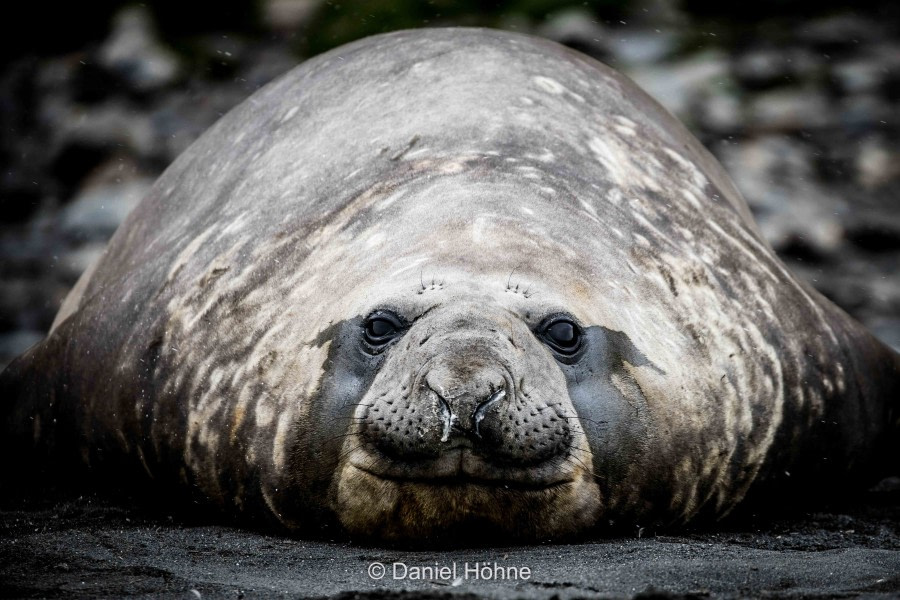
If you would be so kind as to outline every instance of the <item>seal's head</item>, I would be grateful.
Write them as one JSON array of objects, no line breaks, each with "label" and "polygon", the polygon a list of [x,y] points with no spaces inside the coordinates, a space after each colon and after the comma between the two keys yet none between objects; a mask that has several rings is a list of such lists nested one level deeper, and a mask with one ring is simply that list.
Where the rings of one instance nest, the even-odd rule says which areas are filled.
[{"label": "seal's head", "polygon": [[458,294],[419,313],[396,308],[394,303],[375,310],[362,322],[356,346],[372,365],[381,363],[376,377],[355,411],[352,428],[345,445],[346,456],[336,482],[337,512],[348,531],[385,538],[418,538],[448,532],[465,535],[467,528],[500,530],[507,536],[541,536],[576,532],[595,520],[599,497],[592,473],[590,450],[569,397],[566,379],[560,366],[575,364],[591,351],[584,330],[572,316],[560,311],[546,315],[522,315],[487,296],[471,292]]}]

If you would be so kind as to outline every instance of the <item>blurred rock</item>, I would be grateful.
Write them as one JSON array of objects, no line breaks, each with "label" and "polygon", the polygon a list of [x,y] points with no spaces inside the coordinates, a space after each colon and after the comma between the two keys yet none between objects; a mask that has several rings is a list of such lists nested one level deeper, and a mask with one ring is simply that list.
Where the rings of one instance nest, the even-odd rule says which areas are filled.
[{"label": "blurred rock", "polygon": [[65,282],[73,286],[83,272],[101,257],[106,247],[106,241],[100,241],[90,242],[79,246],[65,253],[61,258],[58,265],[57,275]]},{"label": "blurred rock", "polygon": [[847,240],[862,250],[873,253],[883,253],[900,251],[900,213],[896,212],[887,215],[883,211],[875,210],[856,210],[845,223],[846,236]]},{"label": "blurred rock", "polygon": [[40,341],[45,337],[45,333],[31,330],[19,330],[0,334],[0,372],[14,359],[23,353],[32,346]]},{"label": "blurred rock", "polygon": [[322,4],[322,0],[263,0],[262,5],[262,22],[272,30],[284,33],[293,32],[309,23],[315,12]]},{"label": "blurred rock", "polygon": [[767,48],[753,48],[737,54],[733,57],[732,70],[737,81],[744,87],[751,90],[760,90],[794,83],[814,81],[825,75],[825,60],[802,47],[776,48]]},{"label": "blurred rock", "polygon": [[720,132],[732,132],[740,129],[743,122],[743,109],[741,103],[734,94],[730,93],[723,89],[709,90],[694,101],[689,110],[698,127],[709,130]]},{"label": "blurred rock", "polygon": [[[879,336],[884,336],[885,341],[891,344],[896,343],[896,334],[897,316],[900,312],[900,282],[895,267],[887,272],[882,271],[879,275],[867,279],[862,286],[866,291],[866,299],[867,309],[871,314],[892,315],[891,317],[878,317],[871,320],[873,326],[877,328]],[[860,273],[870,273],[862,269]]]},{"label": "blurred rock", "polygon": [[749,103],[746,127],[749,131],[762,132],[796,131],[814,129],[835,124],[836,119],[826,96],[819,90],[798,88],[772,90],[758,95]]},{"label": "blurred rock", "polygon": [[98,52],[99,63],[118,75],[136,90],[143,92],[156,90],[172,84],[177,78],[180,68],[179,60],[173,52],[159,42],[156,36],[152,20],[148,10],[142,6],[133,6],[124,9],[115,16],[111,33]]},{"label": "blurred rock", "polygon": [[876,189],[886,185],[900,178],[900,151],[890,148],[882,136],[873,136],[865,139],[861,144],[855,159],[855,166],[858,183],[868,190]]},{"label": "blurred rock", "polygon": [[840,306],[869,326],[879,327],[879,335],[889,342],[893,330],[890,321],[900,318],[900,280],[897,276],[896,263],[896,253],[879,256],[856,251],[850,246],[843,250],[839,261],[827,266],[815,284],[818,289]]},{"label": "blurred rock", "polygon": [[41,204],[41,186],[33,179],[28,179],[27,174],[17,169],[7,168],[0,175],[0,223],[23,223],[33,216]]},{"label": "blurred rock", "polygon": [[44,265],[44,273],[40,278],[28,279],[22,277],[4,278],[0,283],[0,332],[23,330],[47,331],[70,286],[59,281],[52,276],[52,263],[48,260]]},{"label": "blurred rock", "polygon": [[[151,159],[160,155],[161,142],[155,134],[153,125],[147,115],[121,99],[112,99],[100,105],[89,107],[70,104],[60,99],[50,99],[42,106],[41,116],[43,121],[53,133],[50,150],[51,155],[61,156],[71,147],[77,148],[79,154],[89,150],[99,153],[99,159],[127,149],[136,156]],[[82,175],[87,173],[90,169],[83,169]],[[76,161],[84,157],[75,156]]]},{"label": "blurred rock", "polygon": [[154,140],[160,144],[155,148],[166,162],[171,162],[197,138],[221,117],[251,93],[242,86],[229,83],[197,89],[183,89],[169,94],[157,104],[148,118]]},{"label": "blurred rock", "polygon": [[801,41],[812,45],[823,52],[836,52],[844,50],[855,50],[861,43],[884,36],[884,29],[878,22],[852,13],[848,12],[841,14],[812,20],[805,23],[797,32],[797,38]]},{"label": "blurred rock", "polygon": [[236,81],[242,84],[241,91],[247,95],[298,65],[301,61],[283,47],[266,47],[253,49],[244,69],[239,73]]},{"label": "blurred rock", "polygon": [[735,60],[732,68],[735,76],[739,83],[749,88],[762,88],[784,83],[788,79],[792,72],[787,62],[787,58],[783,52],[775,49],[761,49],[739,54]]},{"label": "blurred rock", "polygon": [[839,62],[832,67],[832,76],[840,91],[845,94],[855,94],[876,92],[883,84],[887,75],[887,70],[885,66],[866,57],[861,57]]},{"label": "blurred rock", "polygon": [[572,8],[549,14],[544,22],[537,29],[535,33],[540,36],[548,38],[578,50],[601,60],[609,55],[609,38],[613,34],[600,24],[594,15],[586,9]]},{"label": "blurred rock", "polygon": [[[895,476],[891,476],[883,479],[870,489],[871,492],[880,493],[896,493],[900,492],[900,477]],[[900,352],[900,346],[893,346],[896,351]],[[900,322],[898,322],[898,327],[900,327]],[[898,334],[900,334],[900,329],[898,329]],[[898,342],[900,342],[900,337],[898,337]]]},{"label": "blurred rock", "polygon": [[231,35],[223,34],[215,34],[201,37],[194,49],[194,59],[203,70],[208,78],[225,80],[233,77],[239,66],[244,61],[247,50],[247,44],[239,38]]},{"label": "blurred rock", "polygon": [[625,66],[624,70],[626,74],[671,112],[682,119],[690,119],[689,105],[705,94],[718,88],[733,86],[733,82],[730,77],[728,60],[724,52],[717,50],[707,50],[678,61],[651,66]]},{"label": "blurred rock", "polygon": [[123,91],[122,80],[118,75],[97,62],[95,55],[85,51],[43,61],[35,74],[35,83],[40,92],[42,99],[46,97],[64,97],[68,103],[91,104],[102,101],[111,95]]},{"label": "blurred rock", "polygon": [[21,324],[19,318],[23,310],[33,303],[36,295],[34,292],[35,286],[32,282],[20,277],[4,277],[0,284],[0,330],[8,330],[18,328]]},{"label": "blurred rock", "polygon": [[885,124],[900,124],[897,108],[885,101],[882,96],[873,94],[847,96],[841,99],[838,105],[839,122],[846,130],[856,132],[867,132],[882,129]]},{"label": "blurred rock", "polygon": [[900,95],[900,40],[891,40],[873,44],[869,47],[864,56],[879,66],[882,82],[880,87],[877,91],[881,94],[896,101]]},{"label": "blurred rock", "polygon": [[658,63],[672,56],[678,48],[679,37],[671,30],[624,28],[611,31],[607,39],[607,45],[617,60],[620,68],[624,65],[637,65]]},{"label": "blurred rock", "polygon": [[716,152],[750,206],[764,236],[776,251],[800,256],[821,258],[835,253],[841,244],[844,232],[841,215],[848,211],[846,204],[827,189],[815,183],[812,161],[812,150],[801,142],[785,136],[768,135],[746,141],[742,144],[717,146]]},{"label": "blurred rock", "polygon": [[104,184],[91,186],[84,190],[61,212],[60,229],[67,237],[77,240],[107,240],[132,210],[147,193],[152,185],[153,179],[137,179],[118,183]]}]

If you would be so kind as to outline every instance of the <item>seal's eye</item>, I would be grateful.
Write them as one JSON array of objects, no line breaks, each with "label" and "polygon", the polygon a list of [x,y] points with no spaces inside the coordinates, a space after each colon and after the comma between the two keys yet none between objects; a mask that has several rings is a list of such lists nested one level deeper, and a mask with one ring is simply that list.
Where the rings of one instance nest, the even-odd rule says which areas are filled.
[{"label": "seal's eye", "polygon": [[556,352],[563,355],[570,356],[576,353],[581,348],[582,336],[580,327],[570,319],[564,317],[550,318],[540,329],[541,335],[545,342]]},{"label": "seal's eye", "polygon": [[576,336],[574,324],[567,322],[559,322],[552,325],[547,332],[550,338],[559,345],[564,347],[572,344]]},{"label": "seal's eye", "polygon": [[364,337],[366,342],[375,349],[386,345],[392,340],[400,335],[403,328],[403,324],[399,317],[390,312],[380,311],[373,314],[367,318],[364,324]]}]

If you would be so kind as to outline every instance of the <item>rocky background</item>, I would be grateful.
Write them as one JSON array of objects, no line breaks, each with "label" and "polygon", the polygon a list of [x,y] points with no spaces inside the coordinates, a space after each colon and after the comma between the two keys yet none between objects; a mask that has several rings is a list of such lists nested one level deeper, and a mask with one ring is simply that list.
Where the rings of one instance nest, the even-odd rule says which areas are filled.
[{"label": "rocky background", "polygon": [[622,70],[682,119],[724,164],[744,194],[772,246],[795,271],[900,351],[900,7],[890,3],[756,2],[751,8],[723,8],[704,0],[557,2],[517,0],[492,4],[489,10],[473,2],[266,0],[220,4],[203,0],[186,7],[169,1],[124,6],[107,0],[85,8],[81,2],[48,16],[43,5],[24,8],[30,18],[5,20],[0,80],[0,367],[43,337],[69,288],[102,250],[108,238],[165,167],[219,117],[264,84],[307,57],[358,37],[408,26],[483,25],[533,33],[565,43]]}]

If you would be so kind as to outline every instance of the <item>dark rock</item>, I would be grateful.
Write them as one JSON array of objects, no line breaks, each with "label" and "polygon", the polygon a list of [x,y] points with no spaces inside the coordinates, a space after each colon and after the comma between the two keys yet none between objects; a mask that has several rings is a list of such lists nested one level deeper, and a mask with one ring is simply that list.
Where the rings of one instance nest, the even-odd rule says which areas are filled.
[{"label": "dark rock", "polygon": [[858,48],[861,43],[882,37],[885,30],[879,22],[850,13],[845,13],[806,22],[797,33],[797,37],[800,41],[810,44],[820,51],[834,53],[845,51],[852,51]]},{"label": "dark rock", "polygon": [[871,94],[849,96],[841,99],[838,105],[838,121],[847,131],[856,132],[872,132],[880,129],[886,124],[898,124],[896,108],[884,100],[880,95]]},{"label": "dark rock", "polygon": [[6,331],[23,329],[43,331],[48,329],[69,288],[68,284],[63,284],[46,275],[40,279],[4,278],[0,282],[0,331]]},{"label": "dark rock", "polygon": [[78,185],[92,170],[96,168],[109,156],[114,144],[91,143],[86,140],[72,140],[68,143],[63,144],[54,157],[49,170],[62,186],[64,196],[68,196],[67,192]]},{"label": "dark rock", "polygon": [[15,358],[20,355],[33,345],[41,341],[46,336],[42,332],[30,330],[19,330],[0,334],[0,372]]},{"label": "dark rock", "polygon": [[28,180],[21,176],[18,171],[10,170],[0,174],[0,223],[23,223],[32,217],[41,205],[41,190],[36,182]]},{"label": "dark rock", "polygon": [[224,34],[217,34],[203,37],[196,46],[196,54],[195,58],[206,77],[213,79],[229,79],[233,77],[245,57],[247,45],[238,38]]},{"label": "dark rock", "polygon": [[[865,324],[872,332],[876,337],[900,354],[900,318],[895,318],[877,317],[866,321]],[[900,486],[898,486],[897,490],[900,490]]]},{"label": "dark rock", "polygon": [[900,251],[900,215],[894,215],[894,218],[887,218],[882,214],[874,214],[865,219],[854,219],[847,225],[846,238],[857,247],[867,251],[879,253]]}]

